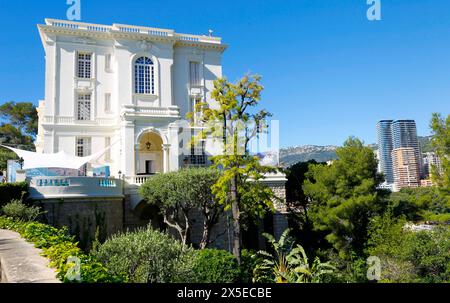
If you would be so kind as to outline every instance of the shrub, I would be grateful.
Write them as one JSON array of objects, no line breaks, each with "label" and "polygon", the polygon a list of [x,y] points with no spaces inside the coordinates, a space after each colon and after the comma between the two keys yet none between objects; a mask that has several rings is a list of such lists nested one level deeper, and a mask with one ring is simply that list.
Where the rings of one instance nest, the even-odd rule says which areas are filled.
[{"label": "shrub", "polygon": [[111,275],[107,270],[95,257],[86,255],[83,253],[74,240],[74,237],[69,235],[66,228],[58,229],[48,225],[36,222],[25,222],[12,219],[13,218],[0,217],[0,229],[7,229],[16,231],[24,238],[28,241],[34,243],[36,247],[43,249],[43,255],[47,257],[50,261],[50,266],[57,270],[57,277],[64,282],[70,282],[66,276],[67,272],[74,264],[67,264],[68,257],[78,257],[80,260],[80,268],[81,282],[86,283],[101,283],[120,282],[124,281],[123,277]]},{"label": "shrub", "polygon": [[28,221],[32,221],[36,219],[41,213],[40,208],[35,206],[29,207],[22,203],[22,201],[18,200],[12,200],[11,202],[5,205],[1,208],[1,212],[7,217],[10,217],[17,220]]},{"label": "shrub", "polygon": [[281,283],[319,283],[335,272],[335,267],[328,262],[324,263],[320,261],[319,257],[316,257],[312,263],[309,261],[304,249],[301,245],[294,246],[294,240],[289,234],[291,230],[287,229],[283,233],[278,241],[271,235],[266,233],[263,234],[270,244],[273,250],[272,254],[265,251],[259,251],[258,253],[262,258],[255,269],[255,273],[254,282],[267,282],[272,278],[274,282]]},{"label": "shrub", "polygon": [[25,182],[19,182],[15,183],[0,183],[0,206],[4,205],[8,203],[13,200],[19,200],[24,199],[27,197],[28,193],[28,184]]},{"label": "shrub", "polygon": [[98,250],[95,255],[108,269],[111,274],[126,277],[126,280],[133,283],[152,283],[191,282],[193,278],[192,271],[194,257],[194,253],[193,249],[183,246],[181,242],[176,240],[169,235],[165,233],[154,230],[150,227],[133,232],[128,232],[116,235],[109,239],[103,244],[99,246]]},{"label": "shrub", "polygon": [[254,275],[254,272],[256,267],[261,260],[261,258],[256,252],[244,249],[241,253],[241,258],[240,275],[239,282],[246,283],[252,283]]},{"label": "shrub", "polygon": [[239,278],[240,272],[237,260],[233,255],[224,250],[208,249],[196,251],[194,266],[192,270],[195,278],[192,282],[201,283],[230,283],[237,282]]}]

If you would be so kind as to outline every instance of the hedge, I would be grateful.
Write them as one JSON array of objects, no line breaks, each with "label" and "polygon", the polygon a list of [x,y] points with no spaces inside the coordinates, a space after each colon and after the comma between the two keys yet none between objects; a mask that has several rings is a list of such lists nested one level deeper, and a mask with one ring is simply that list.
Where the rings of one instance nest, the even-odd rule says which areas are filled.
[{"label": "hedge", "polygon": [[236,258],[228,252],[223,250],[211,249],[197,250],[192,272],[194,273],[194,283],[231,283],[238,282],[240,277],[240,269]]},{"label": "hedge", "polygon": [[[44,224],[36,222],[25,222],[16,220],[2,216],[0,216],[0,229],[8,229],[18,232],[23,238],[32,243],[38,248],[43,249],[43,256],[47,257],[50,261],[50,266],[57,270],[57,277],[64,282],[101,283],[108,283],[123,282],[125,278],[115,275],[111,275],[105,267],[94,256],[84,254],[74,240],[74,237],[69,235],[66,228],[60,229]],[[80,261],[80,281],[70,281],[67,277],[67,272],[75,265],[66,263],[69,257],[77,257]]]},{"label": "hedge", "polygon": [[28,194],[28,183],[24,182],[19,182],[15,183],[0,183],[0,207],[8,203],[13,200],[19,200],[27,198]]}]

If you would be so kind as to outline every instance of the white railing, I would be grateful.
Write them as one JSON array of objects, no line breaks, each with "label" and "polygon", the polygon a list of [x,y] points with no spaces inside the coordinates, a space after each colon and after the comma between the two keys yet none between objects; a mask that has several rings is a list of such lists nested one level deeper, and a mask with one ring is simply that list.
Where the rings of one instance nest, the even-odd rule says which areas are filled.
[{"label": "white railing", "polygon": [[177,107],[149,107],[130,105],[124,105],[122,110],[123,114],[128,115],[140,116],[151,117],[179,117],[180,115],[180,109]]},{"label": "white railing", "polygon": [[155,175],[138,175],[136,176],[130,176],[125,178],[127,182],[127,183],[135,185],[141,185],[145,183],[147,181]]},{"label": "white railing", "polygon": [[96,24],[86,23],[70,21],[60,20],[50,19],[46,19],[46,24],[52,26],[65,28],[75,30],[85,30],[92,31],[107,32],[111,30],[113,28],[110,26]]},{"label": "white railing", "polygon": [[194,42],[199,42],[221,44],[221,38],[202,35],[180,34],[174,32],[174,30],[147,27],[118,24],[114,24],[111,26],[87,23],[52,19],[46,19],[46,25],[73,30],[83,30],[90,31],[108,33],[106,32],[116,31],[124,33],[140,34],[153,36],[168,37],[173,37],[181,41]]},{"label": "white railing", "polygon": [[73,117],[69,116],[58,116],[54,118],[53,116],[45,116],[44,119],[44,124],[67,125],[83,125],[106,126],[112,126],[117,124],[117,119],[113,118],[97,118],[93,120],[78,120]]},{"label": "white railing", "polygon": [[183,41],[196,42],[200,42],[211,43],[220,44],[221,42],[221,38],[202,35],[181,34],[180,34],[175,34],[176,37]]},{"label": "white railing", "polygon": [[164,29],[147,27],[118,24],[113,24],[113,29],[121,32],[134,33],[149,35],[162,36],[173,36],[175,31]]}]

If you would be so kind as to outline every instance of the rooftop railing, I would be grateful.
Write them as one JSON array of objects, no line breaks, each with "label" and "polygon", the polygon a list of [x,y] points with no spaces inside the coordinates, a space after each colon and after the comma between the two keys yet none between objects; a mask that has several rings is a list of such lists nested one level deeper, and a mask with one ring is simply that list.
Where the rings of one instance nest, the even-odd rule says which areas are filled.
[{"label": "rooftop railing", "polygon": [[106,33],[115,31],[127,33],[164,37],[173,37],[181,41],[221,44],[221,38],[202,35],[178,34],[173,30],[156,28],[139,26],[135,26],[119,24],[114,24],[111,26],[87,23],[52,19],[46,19],[46,25],[73,30],[80,30]]}]

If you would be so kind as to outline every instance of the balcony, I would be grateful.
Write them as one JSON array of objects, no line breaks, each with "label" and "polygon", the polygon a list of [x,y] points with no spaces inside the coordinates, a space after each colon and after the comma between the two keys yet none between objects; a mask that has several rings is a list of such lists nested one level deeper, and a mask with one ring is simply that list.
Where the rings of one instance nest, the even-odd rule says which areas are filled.
[{"label": "balcony", "polygon": [[149,107],[130,105],[124,105],[122,108],[122,115],[126,118],[130,117],[137,118],[141,117],[148,118],[171,118],[180,119],[180,110],[177,106],[165,107]]},{"label": "balcony", "polygon": [[97,118],[93,120],[78,120],[74,118],[76,117],[70,116],[55,116],[57,117],[49,116],[45,116],[44,118],[43,125],[61,125],[65,126],[70,125],[95,126],[114,126],[118,125],[118,119],[114,118]]},{"label": "balcony", "polygon": [[123,190],[122,181],[117,179],[111,179],[88,177],[35,177],[30,179],[30,198],[35,199],[69,198],[91,197],[95,198],[100,197],[123,197]]}]

